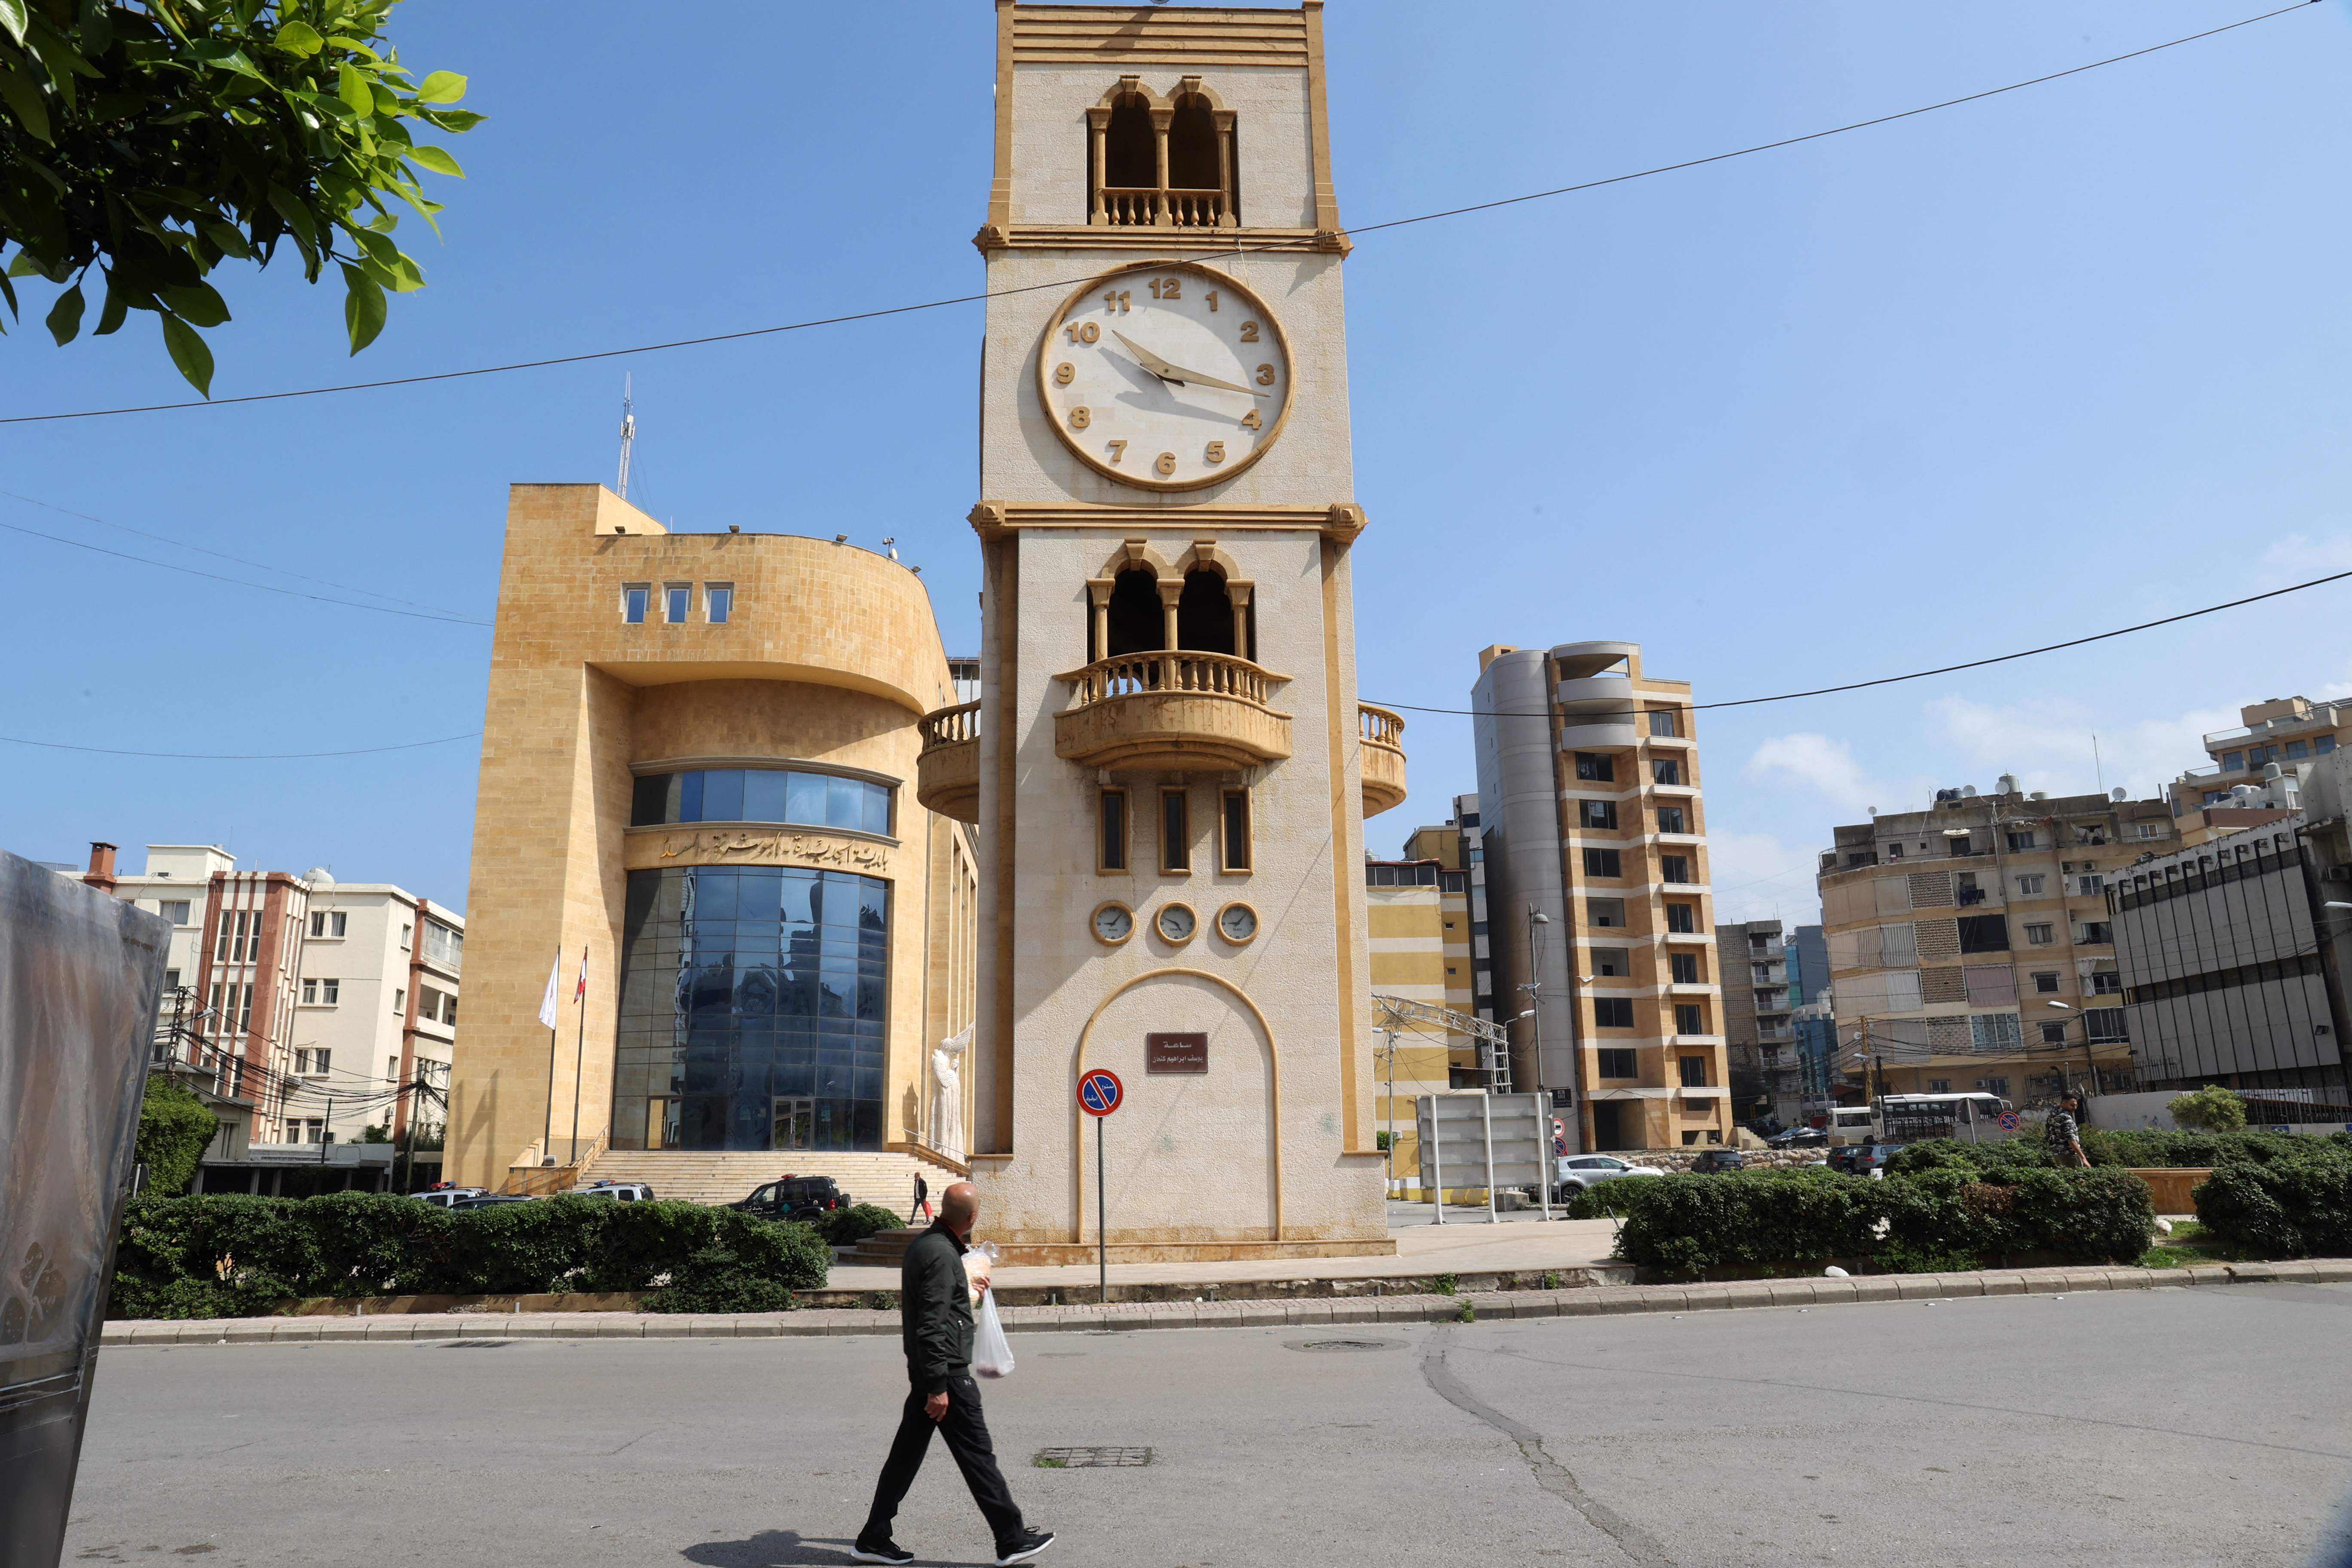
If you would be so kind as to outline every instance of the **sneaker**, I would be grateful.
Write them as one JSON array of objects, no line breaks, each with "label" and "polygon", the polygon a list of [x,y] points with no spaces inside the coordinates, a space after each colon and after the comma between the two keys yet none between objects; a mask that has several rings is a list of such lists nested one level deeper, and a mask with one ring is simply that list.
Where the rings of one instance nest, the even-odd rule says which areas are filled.
[{"label": "sneaker", "polygon": [[1034,1558],[1055,1540],[1054,1532],[1028,1530],[1020,1536],[1002,1545],[996,1562],[1001,1566],[1026,1562]]},{"label": "sneaker", "polygon": [[893,1564],[907,1564],[915,1562],[915,1554],[899,1546],[891,1539],[886,1537],[877,1542],[861,1538],[851,1549],[851,1556],[860,1562]]}]

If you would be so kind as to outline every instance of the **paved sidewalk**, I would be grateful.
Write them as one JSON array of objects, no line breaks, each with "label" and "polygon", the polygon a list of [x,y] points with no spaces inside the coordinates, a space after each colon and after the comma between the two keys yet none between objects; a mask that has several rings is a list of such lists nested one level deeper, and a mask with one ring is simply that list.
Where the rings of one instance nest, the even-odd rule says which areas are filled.
[{"label": "paved sidewalk", "polygon": [[[2065,1268],[1764,1280],[1740,1283],[1612,1287],[1244,1302],[1147,1302],[1008,1308],[1002,1312],[1007,1331],[1127,1331],[1150,1329],[1312,1326],[1444,1321],[1460,1319],[1466,1307],[1480,1321],[1840,1304],[2283,1281],[2313,1284],[2352,1282],[2352,1259],[2200,1266],[2188,1268]],[[896,1335],[901,1331],[897,1311],[814,1308],[789,1313],[724,1315],[593,1313],[295,1318],[108,1322],[104,1345],[322,1342],[440,1340],[715,1338]]]}]

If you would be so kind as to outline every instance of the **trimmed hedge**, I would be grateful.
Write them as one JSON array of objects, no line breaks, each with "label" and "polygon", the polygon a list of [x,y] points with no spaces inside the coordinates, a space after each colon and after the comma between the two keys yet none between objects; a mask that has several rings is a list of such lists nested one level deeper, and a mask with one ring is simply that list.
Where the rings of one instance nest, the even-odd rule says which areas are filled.
[{"label": "trimmed hedge", "polygon": [[655,1310],[768,1310],[716,1306],[722,1300],[787,1305],[791,1290],[823,1287],[830,1263],[829,1248],[810,1226],[775,1224],[736,1211],[675,1202],[625,1204],[574,1195],[454,1212],[400,1195],[344,1193],[297,1200],[221,1194],[141,1198],[127,1210],[109,1310],[118,1319],[266,1316],[287,1298],[658,1290],[646,1306]]},{"label": "trimmed hedge", "polygon": [[2198,1215],[2206,1233],[2231,1247],[2256,1257],[2352,1256],[2352,1160],[2341,1156],[2267,1163],[2241,1162],[2221,1166],[2193,1192]]},{"label": "trimmed hedge", "polygon": [[824,1215],[816,1225],[830,1245],[835,1247],[853,1247],[872,1235],[902,1226],[906,1222],[892,1211],[873,1205],[860,1204],[848,1208],[833,1211]]},{"label": "trimmed hedge", "polygon": [[1882,1181],[1821,1171],[1736,1173],[1642,1178],[1621,1184],[1643,1189],[1624,1215],[1617,1248],[1619,1257],[1661,1272],[1687,1276],[1719,1268],[1816,1268],[1832,1259],[1856,1259],[1892,1272],[1986,1267],[2012,1253],[2048,1252],[2087,1261],[2130,1263],[2145,1252],[2155,1215],[2147,1185],[2122,1171],[2026,1169],[1998,1182],[1956,1164]]}]

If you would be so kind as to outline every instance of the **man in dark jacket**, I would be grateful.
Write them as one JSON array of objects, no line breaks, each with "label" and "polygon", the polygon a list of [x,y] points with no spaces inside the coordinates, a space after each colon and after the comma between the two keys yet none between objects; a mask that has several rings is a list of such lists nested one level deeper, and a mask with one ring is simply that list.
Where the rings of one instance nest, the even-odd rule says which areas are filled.
[{"label": "man in dark jacket", "polygon": [[902,1334],[911,1387],[897,1435],[879,1479],[867,1521],[851,1553],[861,1562],[907,1564],[915,1559],[890,1538],[894,1517],[923,1461],[933,1430],[940,1431],[994,1535],[999,1565],[1028,1562],[1054,1541],[1053,1533],[1027,1529],[999,1470],[971,1367],[975,1325],[963,1258],[977,1213],[976,1191],[966,1182],[944,1190],[939,1219],[908,1247],[902,1264]]}]

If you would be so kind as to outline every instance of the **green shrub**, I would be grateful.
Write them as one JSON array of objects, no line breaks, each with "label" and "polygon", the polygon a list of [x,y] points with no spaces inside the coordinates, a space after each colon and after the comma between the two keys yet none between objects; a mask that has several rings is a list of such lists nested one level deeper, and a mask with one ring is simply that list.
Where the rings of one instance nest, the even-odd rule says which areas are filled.
[{"label": "green shrub", "polygon": [[2338,1157],[2256,1163],[2242,1162],[2221,1166],[2194,1191],[2201,1233],[2241,1253],[2267,1258],[2352,1255],[2352,1162]]},{"label": "green shrub", "polygon": [[684,1203],[625,1204],[575,1195],[452,1213],[402,1196],[347,1193],[299,1201],[226,1194],[141,1198],[127,1212],[110,1309],[114,1317],[261,1316],[286,1299],[421,1294],[521,1294],[559,1290],[638,1291],[662,1287],[670,1310],[721,1310],[720,1301],[783,1302],[793,1291],[824,1285],[831,1251],[814,1229]]},{"label": "green shrub", "polygon": [[1938,1138],[1922,1141],[1906,1146],[1888,1158],[1885,1169],[1889,1175],[1910,1175],[1928,1171],[1956,1169],[1973,1173],[1980,1173],[1984,1164],[1976,1158],[1973,1147],[1950,1139]]},{"label": "green shrub", "polygon": [[2340,1159],[2351,1152],[2333,1140],[2265,1132],[2171,1131],[2150,1130],[2084,1130],[2081,1139],[2093,1164],[2150,1168],[2213,1167],[2240,1163],[2268,1163],[2285,1161]]},{"label": "green shrub", "polygon": [[176,1194],[185,1191],[194,1176],[202,1152],[218,1132],[219,1122],[194,1094],[159,1074],[148,1077],[142,1098],[135,1147],[135,1162],[147,1166],[147,1189],[160,1194]]},{"label": "green shrub", "polygon": [[1567,1217],[1580,1219],[1624,1218],[1635,1211],[1656,1179],[1646,1177],[1624,1177],[1596,1184],[1570,1196],[1563,1206]]},{"label": "green shrub", "polygon": [[2186,1129],[2221,1132],[2242,1131],[2247,1121],[2244,1100],[2238,1094],[2219,1086],[2208,1085],[2196,1091],[2181,1094],[2168,1102],[2168,1110],[2178,1126]]},{"label": "green shrub", "polygon": [[2145,1183],[2121,1170],[2053,1170],[2031,1172],[2011,1186],[2014,1196],[2011,1216],[2023,1238],[2022,1248],[2059,1251],[2073,1257],[2122,1265],[2135,1262],[2146,1249],[2156,1218],[2151,1194]]},{"label": "green shrub", "polygon": [[825,1215],[816,1226],[831,1245],[836,1247],[853,1247],[868,1237],[901,1226],[904,1222],[892,1211],[873,1205],[860,1204],[848,1208],[833,1211]]}]

